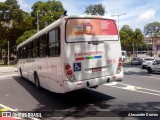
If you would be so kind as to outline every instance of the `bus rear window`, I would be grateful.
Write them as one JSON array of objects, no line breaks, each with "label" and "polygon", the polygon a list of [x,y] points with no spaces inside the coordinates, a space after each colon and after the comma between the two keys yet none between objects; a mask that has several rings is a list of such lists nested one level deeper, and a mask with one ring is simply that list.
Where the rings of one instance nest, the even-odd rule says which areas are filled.
[{"label": "bus rear window", "polygon": [[92,41],[104,41],[109,40],[111,41],[118,40],[118,33],[116,25],[114,20],[100,19],[68,19],[66,25],[66,42],[75,42]]}]

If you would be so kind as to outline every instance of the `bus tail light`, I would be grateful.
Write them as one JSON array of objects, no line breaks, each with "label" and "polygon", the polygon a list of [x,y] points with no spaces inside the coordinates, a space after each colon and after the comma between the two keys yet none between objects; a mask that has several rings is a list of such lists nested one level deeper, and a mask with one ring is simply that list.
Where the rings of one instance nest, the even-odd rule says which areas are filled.
[{"label": "bus tail light", "polygon": [[118,62],[117,73],[118,74],[121,72],[122,68],[122,58],[120,57]]},{"label": "bus tail light", "polygon": [[67,75],[72,75],[72,70],[68,70],[67,73]]},{"label": "bus tail light", "polygon": [[70,80],[68,81],[72,82],[76,81],[75,77],[73,73],[73,71],[70,65],[68,64],[65,65],[65,69],[66,77]]}]

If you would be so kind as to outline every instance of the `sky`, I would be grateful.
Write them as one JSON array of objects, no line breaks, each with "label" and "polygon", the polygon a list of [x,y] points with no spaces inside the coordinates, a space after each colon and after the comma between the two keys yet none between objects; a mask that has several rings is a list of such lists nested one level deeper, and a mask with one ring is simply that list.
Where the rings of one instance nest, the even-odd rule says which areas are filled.
[{"label": "sky", "polygon": [[[118,17],[113,15],[119,15],[119,28],[120,28],[124,25],[129,25],[134,31],[136,28],[140,28],[143,31],[145,25],[146,25],[149,23],[157,21],[160,22],[160,0],[78,0],[80,1],[74,0],[59,0],[63,5],[65,10],[67,10],[67,15],[83,15],[85,10],[87,6],[101,3],[105,8],[105,16],[109,18],[112,18],[116,20],[118,25]],[[21,9],[23,9],[25,11],[30,12],[33,4],[39,0],[16,0],[19,2]],[[4,2],[6,0],[0,0],[0,2]],[[40,0],[43,1],[43,2],[48,0]]]}]

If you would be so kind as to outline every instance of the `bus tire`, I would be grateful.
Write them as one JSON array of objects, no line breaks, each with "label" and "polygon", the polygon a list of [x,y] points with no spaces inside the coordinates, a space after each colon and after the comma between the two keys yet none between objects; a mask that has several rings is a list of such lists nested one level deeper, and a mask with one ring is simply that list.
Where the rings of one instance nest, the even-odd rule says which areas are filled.
[{"label": "bus tire", "polygon": [[39,91],[40,89],[40,85],[39,78],[37,72],[35,72],[34,75],[35,86]]},{"label": "bus tire", "polygon": [[19,70],[21,77],[23,77],[22,71],[20,67]]}]

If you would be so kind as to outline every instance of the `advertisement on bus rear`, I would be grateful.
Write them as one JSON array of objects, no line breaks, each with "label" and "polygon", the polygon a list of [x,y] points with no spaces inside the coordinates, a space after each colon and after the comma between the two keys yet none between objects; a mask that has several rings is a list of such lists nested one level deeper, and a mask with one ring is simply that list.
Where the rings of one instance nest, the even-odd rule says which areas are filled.
[{"label": "advertisement on bus rear", "polygon": [[114,40],[118,40],[118,33],[116,25],[114,21],[115,20],[98,19],[70,19],[67,21],[66,32],[66,41],[68,42],[72,42],[89,41],[97,41]]}]

